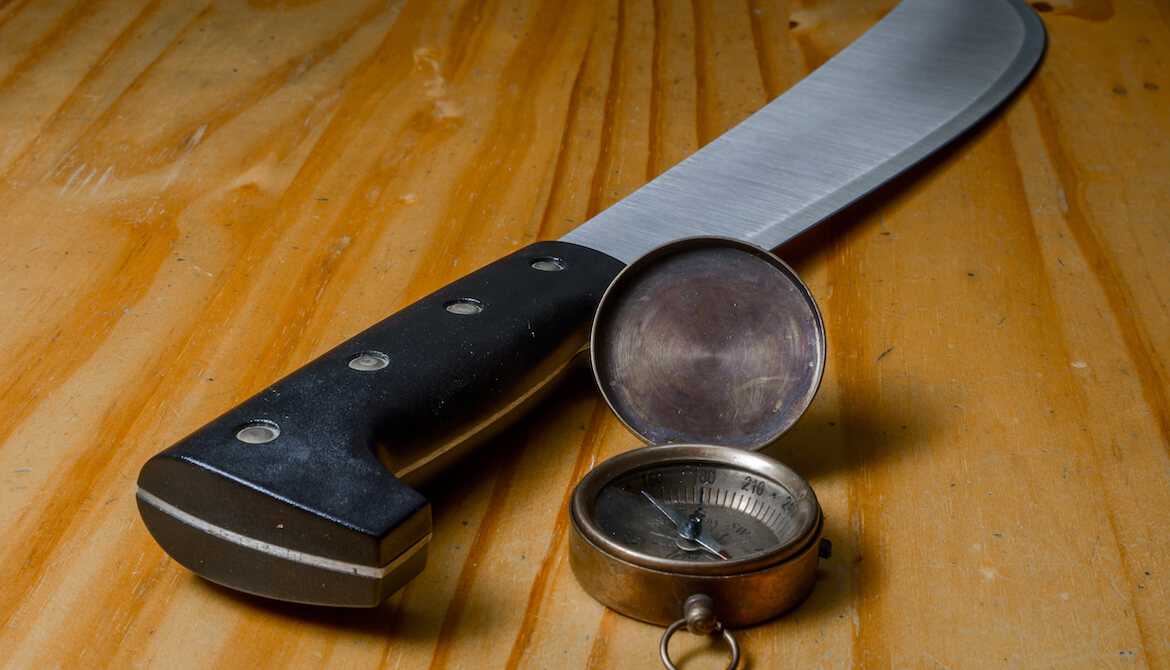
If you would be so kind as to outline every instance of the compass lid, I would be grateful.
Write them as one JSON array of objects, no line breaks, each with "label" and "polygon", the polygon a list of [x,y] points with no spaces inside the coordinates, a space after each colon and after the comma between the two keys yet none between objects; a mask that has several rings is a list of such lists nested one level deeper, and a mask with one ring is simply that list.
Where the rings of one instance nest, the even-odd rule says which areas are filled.
[{"label": "compass lid", "polygon": [[776,440],[800,418],[815,396],[825,364],[825,335],[822,317],[808,288],[788,265],[766,250],[738,240],[714,237],[687,238],[659,247],[630,264],[615,279],[603,297],[592,329],[591,352],[594,373],[604,398],[621,420],[637,435],[650,444],[699,443],[759,449]]}]

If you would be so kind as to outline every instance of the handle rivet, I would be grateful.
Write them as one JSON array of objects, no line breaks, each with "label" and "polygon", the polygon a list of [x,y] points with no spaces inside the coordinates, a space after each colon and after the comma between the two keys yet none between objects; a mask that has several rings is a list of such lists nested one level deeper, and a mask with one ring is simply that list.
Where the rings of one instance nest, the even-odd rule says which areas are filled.
[{"label": "handle rivet", "polygon": [[379,370],[385,368],[389,365],[389,359],[387,355],[383,353],[375,351],[364,351],[353,356],[348,359],[347,364],[351,369],[364,372]]},{"label": "handle rivet", "polygon": [[240,427],[236,433],[236,438],[240,441],[249,444],[264,444],[274,440],[280,435],[280,427],[274,422],[266,420],[256,420],[247,423]]},{"label": "handle rivet", "polygon": [[568,266],[565,261],[559,258],[553,257],[544,257],[534,260],[531,264],[532,268],[539,271],[552,272],[563,270]]},{"label": "handle rivet", "polygon": [[472,315],[480,313],[483,309],[483,304],[474,299],[467,298],[447,302],[444,307],[450,313],[458,315]]}]

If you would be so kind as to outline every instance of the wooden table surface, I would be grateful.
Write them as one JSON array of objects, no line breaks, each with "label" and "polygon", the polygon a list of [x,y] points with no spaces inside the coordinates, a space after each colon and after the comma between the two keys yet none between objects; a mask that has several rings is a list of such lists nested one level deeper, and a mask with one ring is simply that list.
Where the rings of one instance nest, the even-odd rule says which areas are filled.
[{"label": "wooden table surface", "polygon": [[[405,1],[14,0],[0,4],[0,363],[0,664],[18,668],[75,667],[656,667],[660,629],[607,611],[579,589],[566,563],[567,496],[591,465],[640,444],[611,415],[584,372],[573,376],[547,403],[454,471],[445,488],[428,490],[436,526],[425,572],[376,610],[335,610],[270,602],[211,585],[171,561],[148,535],[135,510],[135,476],[149,457],[311,358],[437,287],[532,240],[556,238],[703,145],[800,79],[884,15],[894,0],[743,1],[603,0]],[[1170,667],[1170,270],[1170,4],[1145,0],[1049,0],[1033,3],[1051,33],[1040,74],[994,120],[893,186],[778,251],[808,282],[825,316],[830,350],[823,385],[807,416],[769,452],[806,476],[820,495],[834,549],[809,600],[786,617],[737,632],[750,668],[813,667]],[[687,639],[672,648],[692,669],[721,667],[723,649]]]}]

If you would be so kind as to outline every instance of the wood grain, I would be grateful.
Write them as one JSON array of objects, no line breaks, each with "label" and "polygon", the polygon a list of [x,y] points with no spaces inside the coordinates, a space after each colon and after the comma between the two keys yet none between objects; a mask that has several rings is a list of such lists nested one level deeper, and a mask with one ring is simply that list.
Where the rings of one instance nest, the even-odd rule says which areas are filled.
[{"label": "wood grain", "polygon": [[[895,3],[848,0],[352,1],[11,0],[0,4],[0,305],[0,663],[9,667],[656,667],[659,629],[604,610],[577,587],[566,562],[567,499],[575,482],[599,460],[638,446],[578,374],[536,412],[429,489],[436,525],[426,572],[378,609],[338,611],[267,602],[206,584],[167,558],[136,517],[133,481],[145,459],[314,356],[424,294],[532,240],[556,238],[694,151],[799,80],[879,19]],[[797,428],[768,451],[803,473],[819,492],[834,550],[809,601],[786,617],[738,632],[751,667],[1170,667],[1170,460],[1170,131],[1170,5],[1129,0],[1049,0],[1033,3],[1051,32],[1042,70],[1000,115],[887,189],[779,251],[807,280],[826,317],[830,358],[819,397]],[[722,650],[682,638],[674,650],[693,667],[720,667]]]}]

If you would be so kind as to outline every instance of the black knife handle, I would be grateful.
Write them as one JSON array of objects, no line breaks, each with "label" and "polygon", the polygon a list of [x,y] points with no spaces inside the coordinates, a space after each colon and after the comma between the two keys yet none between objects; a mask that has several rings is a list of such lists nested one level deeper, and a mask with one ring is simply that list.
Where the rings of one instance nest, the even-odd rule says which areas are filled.
[{"label": "black knife handle", "polygon": [[590,325],[600,297],[624,264],[590,248],[561,242],[537,242],[424,297],[311,362],[147,461],[139,475],[139,509],[149,530],[162,547],[181,564],[211,580],[252,593],[289,600],[338,605],[375,606],[421,568],[431,528],[428,502],[408,486],[430,475],[520,414],[587,345]]}]

